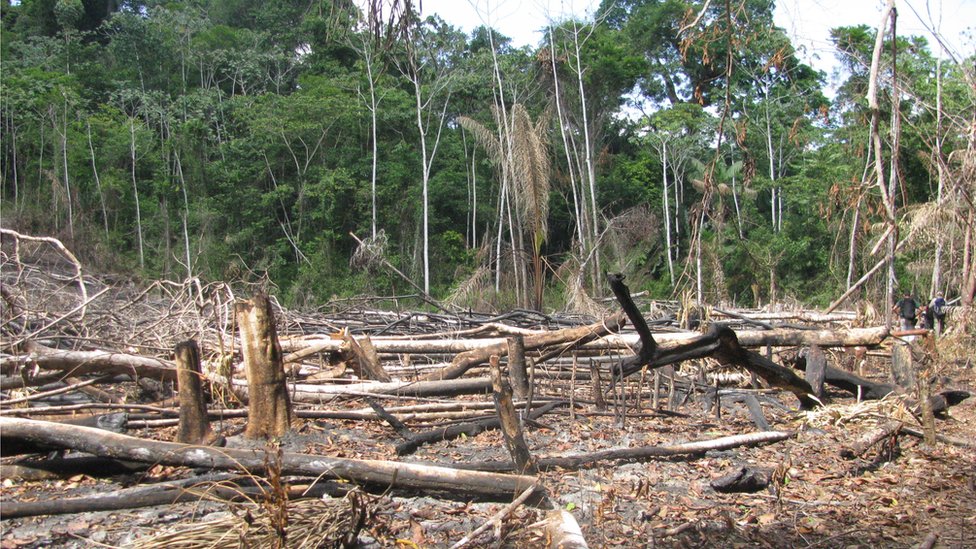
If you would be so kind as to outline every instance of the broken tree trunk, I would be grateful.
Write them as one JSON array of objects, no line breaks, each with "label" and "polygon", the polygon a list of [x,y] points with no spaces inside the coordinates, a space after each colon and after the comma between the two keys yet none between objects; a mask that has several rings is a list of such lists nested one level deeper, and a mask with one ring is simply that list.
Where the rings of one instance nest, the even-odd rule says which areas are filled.
[{"label": "broken tree trunk", "polygon": [[[5,438],[29,441],[119,459],[166,465],[242,471],[257,475],[266,474],[271,464],[266,451],[253,449],[215,448],[141,439],[91,428],[17,418],[0,417],[0,430]],[[535,477],[460,470],[441,466],[387,461],[340,458],[293,453],[281,453],[279,474],[318,477],[324,479],[343,480],[384,488],[424,489],[491,498],[510,499],[538,482]]]},{"label": "broken tree trunk", "polygon": [[508,371],[514,397],[523,400],[528,397],[529,391],[529,384],[526,365],[524,338],[520,335],[516,335],[508,338]]},{"label": "broken tree trunk", "polygon": [[505,442],[519,474],[536,474],[537,470],[532,456],[524,439],[521,423],[512,399],[512,393],[511,388],[503,376],[499,364],[499,357],[491,356],[490,361],[494,393],[493,397],[501,428]]},{"label": "broken tree trunk", "polygon": [[212,435],[206,404],[206,400],[202,386],[202,378],[199,349],[195,341],[189,340],[176,345],[175,356],[177,362],[180,409],[179,425],[177,437],[177,442],[189,444],[204,444]]},{"label": "broken tree trunk", "polygon": [[[562,345],[576,346],[596,339],[618,330],[622,327],[624,319],[623,314],[616,314],[603,321],[587,326],[576,328],[569,328],[548,333],[528,336],[524,338],[525,350],[532,350],[547,346]],[[425,376],[422,380],[436,380],[453,379],[459,377],[472,367],[485,363],[493,355],[505,356],[508,351],[507,341],[503,340],[499,343],[458,354],[452,361],[450,365]]]},{"label": "broken tree trunk", "polygon": [[822,349],[816,345],[812,345],[807,349],[806,356],[807,367],[805,371],[805,378],[813,389],[813,395],[822,399],[823,395],[826,365],[826,357]]},{"label": "broken tree trunk", "polygon": [[265,439],[282,436],[290,430],[291,410],[280,346],[278,342],[271,302],[267,295],[259,293],[252,300],[236,304],[235,309],[241,335],[241,345],[248,383],[249,396],[248,403],[249,414],[245,437],[253,439]]},{"label": "broken tree trunk", "polygon": [[352,361],[356,375],[362,379],[369,379],[381,382],[391,382],[391,377],[383,368],[376,350],[368,336],[364,336],[358,340],[354,338],[348,333],[344,333],[343,340],[348,346],[349,351],[352,356]]}]

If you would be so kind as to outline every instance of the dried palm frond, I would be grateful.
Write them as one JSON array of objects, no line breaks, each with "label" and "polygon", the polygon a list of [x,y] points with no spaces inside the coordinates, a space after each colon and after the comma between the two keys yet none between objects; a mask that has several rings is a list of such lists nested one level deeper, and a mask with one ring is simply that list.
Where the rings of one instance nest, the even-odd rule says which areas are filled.
[{"label": "dried palm frond", "polygon": [[363,239],[354,252],[350,260],[350,267],[354,269],[364,269],[370,271],[375,271],[380,267],[385,256],[388,243],[388,238],[384,230],[380,229],[376,236]]},{"label": "dried palm frond", "polygon": [[491,285],[491,272],[486,266],[479,266],[475,271],[458,285],[445,300],[445,304],[452,306],[472,306],[478,309],[482,309],[487,303],[481,297]]},{"label": "dried palm frond", "polygon": [[820,407],[804,413],[804,422],[808,425],[814,427],[836,426],[854,423],[878,424],[891,420],[895,420],[910,423],[916,423],[907,395],[897,395],[892,393],[879,400],[864,401],[853,404],[833,404]]},{"label": "dried palm frond", "polygon": [[604,317],[607,313],[608,309],[592,299],[586,291],[583,285],[583,276],[577,265],[575,273],[568,277],[566,289],[566,297],[565,312],[583,314],[599,318]]},{"label": "dried palm frond", "polygon": [[532,122],[531,117],[523,105],[517,104],[512,106],[513,126],[513,170],[515,187],[519,192],[516,198],[520,216],[532,230],[538,244],[545,240],[548,230],[548,218],[551,164],[548,152],[549,143],[547,138],[548,116],[540,116],[536,123]]},{"label": "dried palm frond", "polygon": [[358,492],[352,492],[342,499],[319,500],[315,499],[301,500],[288,503],[288,522],[284,541],[280,538],[266,509],[251,504],[235,506],[234,512],[209,520],[187,525],[177,525],[163,532],[135,540],[130,546],[136,549],[236,549],[242,547],[284,547],[290,549],[348,546],[355,541],[369,514],[364,496]]},{"label": "dried palm frond", "polygon": [[[491,162],[500,165],[504,163],[501,145],[499,141],[498,135],[479,122],[469,117],[464,116],[460,116],[457,121],[461,127],[473,134],[477,143],[485,149]],[[493,107],[492,111],[496,113],[497,109]]]}]

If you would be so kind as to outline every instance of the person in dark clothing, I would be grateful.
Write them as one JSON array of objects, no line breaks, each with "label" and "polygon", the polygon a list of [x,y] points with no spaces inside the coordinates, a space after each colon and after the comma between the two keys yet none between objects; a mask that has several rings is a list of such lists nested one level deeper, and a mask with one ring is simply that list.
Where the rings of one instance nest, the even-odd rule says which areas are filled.
[{"label": "person in dark clothing", "polygon": [[902,321],[902,329],[907,330],[912,330],[915,326],[918,304],[912,297],[910,293],[906,292],[900,300],[894,305],[893,312],[897,313]]},{"label": "person in dark clothing", "polygon": [[934,316],[933,311],[931,306],[926,305],[922,304],[919,309],[919,315],[920,321],[918,327],[930,330],[934,328]]},{"label": "person in dark clothing", "polygon": [[931,327],[936,330],[936,335],[941,335],[944,331],[944,326],[947,304],[942,293],[940,291],[933,300],[929,304],[928,309],[932,315],[934,321]]}]

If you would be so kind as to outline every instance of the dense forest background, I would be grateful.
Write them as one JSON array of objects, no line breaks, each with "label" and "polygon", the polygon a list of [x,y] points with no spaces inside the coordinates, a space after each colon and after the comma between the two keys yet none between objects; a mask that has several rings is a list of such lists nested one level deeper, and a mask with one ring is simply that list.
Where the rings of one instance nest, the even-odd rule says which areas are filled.
[{"label": "dense forest background", "polygon": [[938,290],[971,304],[975,290],[976,92],[973,61],[914,36],[866,27],[835,28],[831,34],[847,80],[828,98],[824,75],[800,62],[786,34],[773,25],[770,0],[606,0],[593,20],[553,21],[541,45],[516,49],[500,32],[482,27],[467,35],[405,0],[358,4],[347,0],[25,0],[2,5],[2,226],[57,237],[99,270],[151,278],[269,281],[292,306],[314,306],[334,296],[428,294],[464,307],[586,310],[604,290],[604,272],[627,272],[630,288],[658,297],[753,306],[785,301],[823,306],[855,286],[851,299],[885,309],[893,286],[926,298]]}]

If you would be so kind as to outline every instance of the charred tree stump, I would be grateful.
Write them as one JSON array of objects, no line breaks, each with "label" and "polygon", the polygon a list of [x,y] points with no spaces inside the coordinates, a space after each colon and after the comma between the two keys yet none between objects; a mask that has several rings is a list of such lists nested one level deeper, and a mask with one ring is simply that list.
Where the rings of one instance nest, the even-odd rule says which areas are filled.
[{"label": "charred tree stump", "polygon": [[811,386],[813,390],[813,395],[819,398],[823,398],[824,380],[825,382],[826,357],[822,349],[817,345],[811,345],[808,349],[806,354],[807,360],[807,366],[805,372],[805,378]]},{"label": "charred tree stump", "polygon": [[273,313],[270,300],[266,294],[259,293],[252,300],[236,304],[235,308],[238,323],[240,327],[242,351],[248,384],[248,421],[244,437],[252,439],[265,439],[282,436],[290,430],[291,408],[283,365],[281,348],[277,338]]},{"label": "charred tree stump", "polygon": [[179,392],[179,425],[177,437],[177,442],[189,444],[205,444],[212,438],[212,433],[207,412],[206,401],[201,382],[202,378],[199,349],[197,343],[191,339],[177,345],[175,352]]},{"label": "charred tree stump", "polygon": [[526,365],[525,349],[524,338],[520,334],[507,339],[508,347],[508,360],[509,376],[514,396],[519,400],[525,400],[530,391]]},{"label": "charred tree stump", "polygon": [[534,460],[525,441],[518,415],[512,399],[512,390],[502,375],[498,356],[491,356],[490,363],[494,393],[493,397],[505,443],[520,474],[536,474],[537,470]]},{"label": "charred tree stump", "polygon": [[749,466],[743,466],[730,473],[718,478],[714,479],[710,482],[711,487],[718,492],[725,493],[754,493],[764,489],[769,485],[771,478],[771,470]]},{"label": "charred tree stump", "polygon": [[[596,410],[601,412],[606,410],[607,406],[603,395],[602,382],[599,365],[591,360],[589,365],[591,375],[592,389]],[[656,407],[656,393],[655,395],[655,409]]]}]

